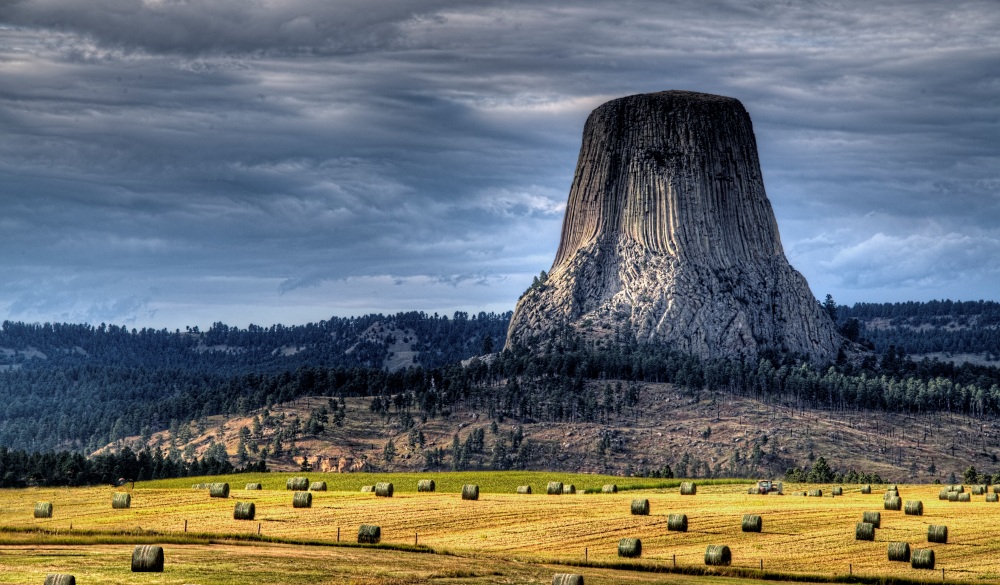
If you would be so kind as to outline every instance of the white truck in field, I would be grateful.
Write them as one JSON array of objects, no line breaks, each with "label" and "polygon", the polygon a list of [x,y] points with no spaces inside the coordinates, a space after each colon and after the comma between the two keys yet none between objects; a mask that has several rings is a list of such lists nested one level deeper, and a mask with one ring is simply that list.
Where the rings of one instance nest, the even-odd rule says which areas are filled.
[{"label": "white truck in field", "polygon": [[756,493],[764,495],[771,493],[776,493],[783,496],[783,487],[782,482],[776,482],[769,480],[759,480],[757,483],[757,489]]}]

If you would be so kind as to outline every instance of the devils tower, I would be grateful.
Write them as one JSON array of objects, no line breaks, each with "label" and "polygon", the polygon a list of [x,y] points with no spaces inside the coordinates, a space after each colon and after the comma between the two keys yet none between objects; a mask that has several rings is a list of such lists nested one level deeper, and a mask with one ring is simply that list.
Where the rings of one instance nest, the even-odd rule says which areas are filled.
[{"label": "devils tower", "polygon": [[831,320],[822,311],[802,275],[791,267],[783,252],[773,211],[765,192],[751,120],[741,103],[733,98],[682,91],[669,91],[625,97],[607,102],[593,111],[587,120],[556,257],[546,281],[528,290],[518,303],[508,333],[508,344],[538,342],[565,325],[592,340],[609,339],[624,334],[641,343],[663,344],[704,357],[753,356],[766,349],[807,354],[814,360],[834,359],[842,342]]}]

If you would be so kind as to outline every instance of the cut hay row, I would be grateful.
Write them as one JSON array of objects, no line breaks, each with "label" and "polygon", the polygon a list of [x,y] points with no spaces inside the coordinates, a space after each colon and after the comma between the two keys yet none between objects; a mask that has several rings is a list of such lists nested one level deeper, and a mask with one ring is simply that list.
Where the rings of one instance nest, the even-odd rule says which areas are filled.
[{"label": "cut hay row", "polygon": [[906,501],[904,511],[906,515],[915,515],[919,516],[923,515],[923,506],[922,501]]},{"label": "cut hay row", "polygon": [[682,482],[680,486],[680,495],[696,495],[697,489],[697,485],[693,482]]},{"label": "cut hay row", "polygon": [[34,518],[51,518],[53,513],[53,507],[52,503],[48,502],[37,502],[34,507]]},{"label": "cut hay row", "polygon": [[641,540],[638,538],[623,538],[619,540],[618,549],[618,553],[619,557],[630,558],[636,558],[641,556],[642,550]]},{"label": "cut hay row", "polygon": [[297,476],[286,479],[286,490],[295,491],[307,491],[310,484],[309,479],[306,477]]},{"label": "cut hay row", "polygon": [[872,525],[876,528],[881,528],[881,513],[877,511],[864,511],[862,522],[873,524]]},{"label": "cut hay row", "polygon": [[875,536],[875,527],[873,524],[866,522],[861,522],[856,524],[855,539],[860,540],[873,541]]},{"label": "cut hay row", "polygon": [[941,525],[928,525],[927,541],[931,543],[947,543],[948,537],[948,530],[947,526]]},{"label": "cut hay row", "polygon": [[688,529],[688,519],[686,514],[670,514],[668,517],[668,531],[686,532]]},{"label": "cut hay row", "polygon": [[463,485],[462,492],[462,500],[478,500],[479,496],[479,486],[472,484]]},{"label": "cut hay row", "polygon": [[162,547],[155,545],[139,545],[134,548],[132,556],[131,567],[132,572],[163,572],[164,568],[164,556]]},{"label": "cut hay row", "polygon": [[431,479],[418,480],[417,489],[418,492],[434,492],[436,487],[435,481]]},{"label": "cut hay row", "polygon": [[312,508],[313,493],[306,491],[297,491],[293,497],[293,508]]},{"label": "cut hay row", "polygon": [[523,486],[518,486],[516,490],[516,493],[521,494],[532,494],[532,489],[530,485],[521,485]]},{"label": "cut hay row", "polygon": [[727,545],[708,545],[706,549],[704,560],[705,564],[711,566],[728,566],[731,562],[731,551]]},{"label": "cut hay row", "polygon": [[650,511],[650,503],[648,499],[633,499],[631,503],[631,515],[649,515]]},{"label": "cut hay row", "polygon": [[904,562],[909,562],[910,560],[911,553],[909,544],[905,542],[890,542],[887,551],[889,561]]},{"label": "cut hay row", "polygon": [[359,526],[357,542],[363,544],[379,544],[381,537],[381,527],[376,525],[363,524]]},{"label": "cut hay row", "polygon": [[747,514],[743,516],[741,527],[743,532],[753,532],[760,533],[762,530],[762,517],[759,515]]},{"label": "cut hay row", "polygon": [[209,490],[210,497],[217,498],[228,498],[230,493],[230,487],[229,483],[211,483]]},{"label": "cut hay row", "polygon": [[237,502],[234,508],[234,513],[233,518],[236,520],[254,520],[255,516],[255,504],[252,502]]},{"label": "cut hay row", "polygon": [[112,509],[129,509],[131,505],[131,495],[128,493],[117,492],[113,495],[112,504]]}]

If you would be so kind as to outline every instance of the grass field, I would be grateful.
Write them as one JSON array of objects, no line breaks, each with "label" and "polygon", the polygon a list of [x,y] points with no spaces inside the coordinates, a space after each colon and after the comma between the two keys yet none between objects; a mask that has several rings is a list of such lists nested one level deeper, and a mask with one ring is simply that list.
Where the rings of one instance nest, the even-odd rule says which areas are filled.
[{"label": "grass field", "polygon": [[[313,493],[313,508],[293,508],[284,481],[293,474],[268,474],[148,482],[134,486],[131,509],[111,509],[112,487],[0,490],[0,583],[43,582],[45,572],[75,572],[79,583],[135,583],[138,576],[128,572],[132,544],[160,543],[168,553],[165,573],[142,576],[141,582],[162,583],[548,583],[553,572],[585,573],[588,583],[713,583],[760,577],[821,581],[850,579],[941,582],[943,569],[946,582],[992,582],[1000,580],[1000,505],[975,495],[969,503],[940,501],[937,486],[899,485],[902,499],[923,501],[923,517],[883,509],[882,485],[866,496],[855,486],[844,486],[844,496],[829,497],[831,486],[821,486],[824,498],[746,494],[747,482],[699,484],[697,496],[681,496],[674,480],[660,486],[614,494],[544,495],[548,480],[574,484],[579,492],[608,483],[634,488],[649,480],[551,473],[466,473],[440,474],[306,474],[311,481],[327,481],[329,491]],[[912,548],[933,548],[937,563],[934,571],[912,569],[908,563],[888,562],[886,551],[890,541],[908,542]],[[705,573],[704,552],[709,544],[727,544],[733,552],[731,569],[708,569],[709,576],[650,573],[655,570]],[[336,547],[336,542],[355,543],[359,524],[376,524],[382,527],[382,547]],[[865,511],[881,511],[882,525],[872,542],[854,540],[854,529]],[[619,538],[641,537],[643,557],[623,564],[616,555]],[[230,499],[210,498],[207,490],[191,489],[192,483],[230,481]],[[252,522],[232,519],[236,501],[255,502],[257,516]],[[390,480],[396,490],[393,498],[379,498],[359,487]],[[686,513],[690,524],[687,533],[667,532],[667,514]],[[740,520],[749,512],[763,516],[762,533],[742,533]],[[927,544],[929,524],[948,525],[948,543]],[[629,508],[634,497],[650,499],[650,516],[631,516]],[[479,501],[463,501],[458,493],[465,482],[481,485]],[[33,518],[35,501],[53,502],[52,519]],[[417,478],[435,479],[436,493],[416,493]],[[517,485],[532,485],[533,495],[513,494]],[[263,491],[243,491],[244,484],[260,481]],[[805,486],[786,486],[786,494]],[[614,567],[643,569],[625,572]]]}]

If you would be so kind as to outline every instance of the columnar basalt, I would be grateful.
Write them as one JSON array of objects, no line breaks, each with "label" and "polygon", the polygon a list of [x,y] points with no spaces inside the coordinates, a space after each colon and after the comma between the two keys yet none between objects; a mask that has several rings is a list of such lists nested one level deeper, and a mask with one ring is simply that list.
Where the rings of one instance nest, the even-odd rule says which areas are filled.
[{"label": "columnar basalt", "polygon": [[661,343],[704,357],[754,356],[766,348],[808,354],[815,360],[834,359],[842,342],[832,321],[823,313],[804,278],[789,265],[782,248],[773,211],[765,193],[750,116],[737,99],[677,90],[619,98],[594,109],[585,125],[581,150],[567,205],[560,244],[546,283],[529,290],[520,300],[509,328],[508,343],[532,343],[565,325],[592,339],[626,334],[640,342]]}]

